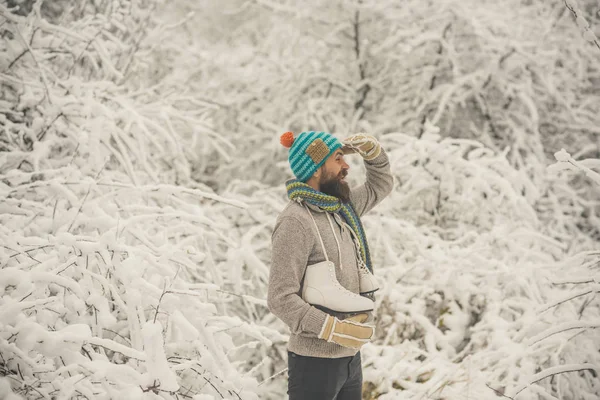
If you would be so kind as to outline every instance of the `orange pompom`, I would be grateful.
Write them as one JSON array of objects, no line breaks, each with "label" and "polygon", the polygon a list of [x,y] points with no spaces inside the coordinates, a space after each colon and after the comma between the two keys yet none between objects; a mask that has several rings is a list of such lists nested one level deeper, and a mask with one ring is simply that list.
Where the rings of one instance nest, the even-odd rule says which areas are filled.
[{"label": "orange pompom", "polygon": [[280,139],[280,143],[285,147],[287,148],[291,148],[292,144],[293,144],[295,139],[293,133],[288,131],[281,135]]}]

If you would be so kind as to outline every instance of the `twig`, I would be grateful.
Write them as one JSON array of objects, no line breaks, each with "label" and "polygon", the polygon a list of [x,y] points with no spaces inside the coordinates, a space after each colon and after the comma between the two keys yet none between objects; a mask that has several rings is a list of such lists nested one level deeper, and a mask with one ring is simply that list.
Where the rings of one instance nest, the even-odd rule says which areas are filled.
[{"label": "twig", "polygon": [[78,216],[81,211],[84,204],[90,192],[91,188],[92,185],[90,184],[88,188],[87,192],[82,202],[81,203],[79,208],[75,216],[68,229],[67,228],[67,232],[71,232],[70,231],[74,224]]},{"label": "twig", "polygon": [[217,393],[224,399],[224,397],[221,393],[216,387],[209,379],[204,376],[202,376],[203,379],[210,384]]},{"label": "twig", "polygon": [[[442,38],[440,38],[439,43],[439,47],[437,53],[439,55],[441,55],[443,51],[443,44],[442,40],[446,38],[446,35],[452,26],[452,22],[450,22],[444,29],[442,34]],[[427,119],[427,112],[424,113],[421,119],[420,127],[420,131],[418,135],[419,140],[425,132],[425,123]],[[428,90],[431,91],[434,89],[437,79],[437,75],[433,73]],[[440,61],[441,57],[438,57],[435,64],[436,69],[440,65]]]},{"label": "twig", "polygon": [[56,275],[59,275],[68,268],[73,265],[77,265],[76,262],[73,262],[71,263],[66,266],[61,270],[57,272],[56,271]]},{"label": "twig", "polygon": [[177,397],[180,396],[184,396],[182,397],[193,399],[193,397],[189,395],[190,391],[193,395],[199,394],[197,393],[192,391],[191,387],[187,388],[186,388],[183,386],[181,386],[181,389],[185,389],[187,391],[184,393],[175,393],[176,398]]},{"label": "twig", "polygon": [[102,32],[102,30],[100,30],[90,39],[85,47],[79,55],[74,61],[69,70],[67,74],[70,77],[72,71],[77,63],[83,55],[88,49],[90,45]]},{"label": "twig", "polygon": [[[90,192],[92,185],[90,184],[88,188],[87,192],[80,206],[76,215],[68,229],[67,232],[71,232],[70,231],[78,216],[81,211],[84,204]],[[102,172],[106,166],[109,160],[107,159],[95,177],[95,180],[97,180],[99,176]]]},{"label": "twig", "polygon": [[[160,385],[160,381],[156,379],[152,382],[154,383],[146,388],[143,388],[141,385],[140,388],[141,388],[143,392],[147,392],[152,391],[154,394],[158,394],[159,389]],[[158,383],[156,382],[158,381]]]},{"label": "twig", "polygon": [[114,331],[106,328],[101,328],[104,330],[114,334],[122,338],[124,341],[129,342],[130,345],[131,343],[131,341],[129,339]]},{"label": "twig", "polygon": [[65,115],[62,113],[63,112],[59,113],[49,125],[45,127],[43,131],[37,136],[38,141],[41,141],[44,137],[47,132],[57,119]]},{"label": "twig", "polygon": [[30,292],[30,293],[19,300],[19,302],[23,301],[33,294],[33,292]]},{"label": "twig", "polygon": [[551,308],[555,307],[561,304],[579,297],[595,292],[600,292],[600,285],[590,285],[590,287],[575,293],[567,297],[554,302],[547,305],[537,311],[540,315]]},{"label": "twig", "polygon": [[541,341],[546,339],[551,336],[571,330],[580,329],[596,329],[600,328],[600,323],[576,321],[562,324],[549,329],[537,335],[530,339],[528,345],[531,346]]},{"label": "twig", "polygon": [[58,197],[55,202],[54,209],[53,207],[52,220],[54,226],[55,215],[58,202]]},{"label": "twig", "polygon": [[140,30],[142,31],[137,39],[134,43],[132,47],[133,49],[130,53],[130,57],[129,57],[125,66],[122,71],[122,78],[119,84],[122,84],[126,80],[129,69],[138,50],[143,39],[147,37],[148,34],[147,29],[150,23],[151,16],[156,9],[156,4],[153,4],[152,7],[145,20],[140,26],[142,26]]},{"label": "twig", "polygon": [[288,370],[288,368],[285,368],[274,375],[265,379],[258,384],[258,386],[260,386],[267,381],[279,375]]},{"label": "twig", "polygon": [[[566,0],[564,2],[566,7],[574,16],[577,20],[578,16],[577,11],[572,7],[570,6]],[[600,48],[600,42],[599,44],[598,40],[593,40],[593,42],[596,46],[599,50]],[[588,26],[586,30],[590,30],[589,26]]]},{"label": "twig", "polygon": [[590,296],[584,302],[580,308],[578,313],[579,315],[579,319],[581,319],[583,313],[587,307],[595,298],[596,297]]},{"label": "twig", "polygon": [[30,50],[27,49],[25,50],[11,62],[5,71],[5,72],[11,69],[12,66],[23,56]]},{"label": "twig", "polygon": [[[66,362],[65,364],[64,360],[62,356],[60,356],[60,359],[64,367],[66,367]],[[70,371],[67,370],[67,372],[70,378],[72,376],[70,372]]]},{"label": "twig", "polygon": [[[547,369],[536,374],[532,377],[530,382],[524,385],[515,392],[515,396],[533,384],[538,382],[543,379],[567,372],[574,372],[590,370],[598,370],[599,368],[594,365],[590,364],[579,364],[577,365],[564,365]],[[554,371],[556,372],[549,372]]]},{"label": "twig", "polygon": [[488,384],[486,382],[486,386],[490,389],[493,390],[496,394],[505,398],[507,398],[513,400],[514,400],[513,398],[505,395],[501,392],[493,388]]},{"label": "twig", "polygon": [[[360,23],[360,11],[357,10],[355,14],[354,29],[354,38],[355,44],[354,48],[359,70],[360,80],[362,83],[366,77],[365,64],[361,60],[360,37],[360,29],[359,31]],[[368,84],[363,84],[359,90],[360,92],[360,98],[356,101],[354,106],[355,110],[360,110],[363,106],[367,96],[371,89],[371,86],[367,83]]]},{"label": "twig", "polygon": [[40,72],[40,73],[45,90],[48,101],[51,104],[53,104],[51,100],[48,84],[46,77],[41,67],[30,46],[28,42],[23,37],[17,24],[15,22],[15,29],[19,37],[20,37],[27,48],[33,59]]},{"label": "twig", "polygon": [[157,305],[155,314],[153,322],[156,323],[156,319],[159,312],[159,310],[162,299],[166,293],[168,293],[166,289],[166,283],[165,281],[163,291],[159,299],[158,305]]},{"label": "twig", "polygon": [[[37,250],[38,249],[33,249],[27,250],[23,252],[18,251],[13,249],[6,246],[2,246],[10,250],[15,251],[16,251],[16,254],[10,255],[9,258],[11,258],[15,257],[19,255],[25,254],[26,255],[30,258],[38,263],[38,264],[41,263],[41,262],[31,256],[28,252],[29,251]],[[49,247],[47,246],[42,246],[45,247]]]},{"label": "twig", "polygon": [[87,357],[91,360],[93,360],[88,350],[84,348],[86,347],[82,346],[81,348]]},{"label": "twig", "polygon": [[73,156],[70,161],[68,165],[69,166],[71,165],[75,158],[78,152],[78,150],[80,145],[79,141],[74,152]]}]

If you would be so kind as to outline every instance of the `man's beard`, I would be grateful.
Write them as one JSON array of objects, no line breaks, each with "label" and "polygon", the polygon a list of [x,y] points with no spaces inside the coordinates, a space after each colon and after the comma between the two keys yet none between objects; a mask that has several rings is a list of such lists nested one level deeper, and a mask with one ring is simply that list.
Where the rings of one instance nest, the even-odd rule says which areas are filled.
[{"label": "man's beard", "polygon": [[348,172],[344,169],[345,170],[341,170],[339,174],[335,176],[328,176],[321,179],[320,186],[320,191],[324,193],[329,195],[334,196],[340,199],[342,203],[349,203],[350,199],[350,190],[349,186],[346,182],[342,182],[341,179],[347,176]]}]

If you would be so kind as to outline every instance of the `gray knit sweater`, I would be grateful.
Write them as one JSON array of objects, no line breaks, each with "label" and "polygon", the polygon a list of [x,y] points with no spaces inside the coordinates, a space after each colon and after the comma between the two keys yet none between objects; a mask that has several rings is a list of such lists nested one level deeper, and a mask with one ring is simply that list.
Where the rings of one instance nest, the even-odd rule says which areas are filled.
[{"label": "gray knit sweater", "polygon": [[[313,222],[305,207],[294,201],[290,201],[278,217],[272,236],[272,261],[270,270],[267,301],[269,310],[289,326],[291,333],[288,350],[301,355],[326,358],[337,358],[351,356],[357,353],[356,349],[348,348],[317,338],[325,321],[327,314],[301,299],[301,290],[306,266],[326,260]],[[355,293],[359,293],[359,277],[356,248],[351,235],[351,229],[337,213],[331,213],[335,221],[336,234],[341,246],[342,260],[340,265],[337,247],[331,228],[324,211],[308,203],[322,237],[329,259],[335,263],[337,279],[342,286]],[[351,201],[358,216],[362,216],[380,202],[391,192],[393,185],[393,178],[390,172],[388,157],[383,149],[378,157],[370,161],[365,161],[367,182],[351,190]],[[372,313],[368,321],[374,320]]]}]

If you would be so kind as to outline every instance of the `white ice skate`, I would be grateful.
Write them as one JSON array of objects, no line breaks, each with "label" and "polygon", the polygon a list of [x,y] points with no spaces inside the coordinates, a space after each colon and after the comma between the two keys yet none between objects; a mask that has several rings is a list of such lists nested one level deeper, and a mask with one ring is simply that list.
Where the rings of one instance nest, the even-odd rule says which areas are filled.
[{"label": "white ice skate", "polygon": [[302,294],[302,298],[310,304],[315,305],[330,311],[350,313],[372,311],[374,308],[374,302],[367,298],[352,292],[343,287],[338,281],[335,274],[335,264],[331,261],[324,261],[313,265],[309,265],[306,270]]},{"label": "white ice skate", "polygon": [[380,288],[376,278],[364,265],[361,260],[359,267],[359,276],[360,280],[359,282],[360,294],[367,294],[372,293],[376,291]]},{"label": "white ice skate", "polygon": [[359,291],[361,295],[368,294],[372,293],[380,289],[380,287],[377,278],[369,270],[366,266],[362,258],[360,251],[360,243],[357,237],[354,233],[348,225],[348,227],[353,237],[357,254],[357,259],[359,270]]},{"label": "white ice skate", "polygon": [[[307,266],[306,270],[301,294],[303,299],[308,303],[329,311],[349,313],[372,311],[375,305],[373,301],[358,294],[352,292],[343,287],[337,279],[335,272],[335,264],[328,259],[324,244],[316,223],[312,214],[307,207],[307,211],[313,220],[316,228],[326,261]],[[339,257],[341,261],[341,252],[339,244],[330,216],[326,214],[333,232],[338,247]],[[375,286],[369,277],[362,278],[361,273],[361,284],[364,279],[366,287],[370,290]],[[366,268],[364,269],[372,276]]]}]

